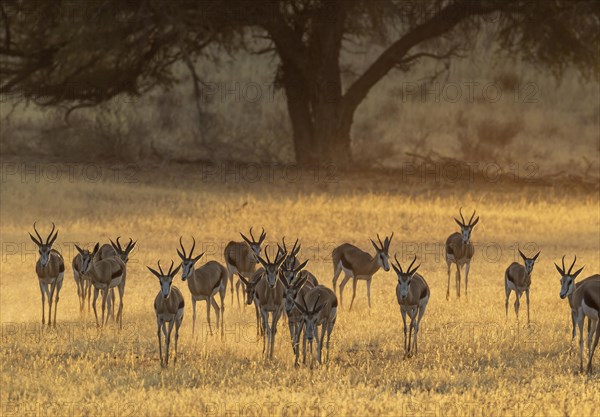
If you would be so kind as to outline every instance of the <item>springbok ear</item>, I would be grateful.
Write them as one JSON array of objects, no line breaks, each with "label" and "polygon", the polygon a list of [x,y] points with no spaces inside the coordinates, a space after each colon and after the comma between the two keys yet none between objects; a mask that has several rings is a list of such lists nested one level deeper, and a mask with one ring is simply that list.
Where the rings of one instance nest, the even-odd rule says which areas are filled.
[{"label": "springbok ear", "polygon": [[555,263],[554,264],[557,270],[561,276],[564,275],[564,271]]},{"label": "springbok ear", "polygon": [[391,262],[390,263],[392,267],[396,273],[397,275],[401,275],[401,271]]},{"label": "springbok ear", "polygon": [[29,233],[29,235],[31,239],[37,246],[41,246],[41,242],[38,241],[34,236]]},{"label": "springbok ear", "polygon": [[572,277],[573,279],[577,278],[577,277],[582,271],[582,270],[586,267],[584,266],[582,267],[574,273],[573,272]]},{"label": "springbok ear", "polygon": [[308,279],[308,275],[305,274],[305,276],[297,281],[295,285],[293,286],[297,289],[301,288],[307,281]]},{"label": "springbok ear", "polygon": [[422,265],[419,265],[411,271],[410,276],[411,280],[413,278],[417,271],[420,267]]},{"label": "springbok ear", "polygon": [[192,263],[196,263],[205,253],[206,252],[203,252],[197,256],[196,257],[192,259]]},{"label": "springbok ear", "polygon": [[301,313],[306,315],[307,313],[306,309],[300,304],[298,302],[294,301],[294,303],[297,309],[301,311]]},{"label": "springbok ear", "polygon": [[147,269],[158,278],[160,279],[161,278],[161,274],[155,270],[148,266],[147,265]]},{"label": "springbok ear", "polygon": [[176,269],[172,271],[170,275],[172,277],[176,276],[181,267],[181,264],[179,264]]},{"label": "springbok ear", "polygon": [[117,244],[110,239],[109,240],[111,244],[111,245],[116,252],[120,252],[119,247]]},{"label": "springbok ear", "polygon": [[97,242],[94,247],[93,251],[93,255],[95,255],[99,250],[99,242]]},{"label": "springbok ear", "polygon": [[296,268],[293,270],[297,273],[301,271],[307,264],[310,261],[308,260],[307,260],[301,264]]},{"label": "springbok ear", "polygon": [[128,254],[133,250],[137,243],[137,241],[134,242],[129,245],[128,246],[125,251],[126,254]]},{"label": "springbok ear", "polygon": [[244,278],[243,276],[239,276],[240,280],[242,281],[245,286],[246,286],[250,285],[249,281]]},{"label": "springbok ear", "polygon": [[370,240],[371,242],[376,251],[379,252],[381,250],[377,245],[371,238]]},{"label": "springbok ear", "polygon": [[519,248],[518,251],[523,260],[526,261],[527,259],[527,258]]},{"label": "springbok ear", "polygon": [[290,287],[290,286],[284,274],[280,271],[279,270],[278,276],[280,280],[286,289],[289,289]]},{"label": "springbok ear", "polygon": [[540,255],[541,251],[537,251],[539,252],[532,258],[534,261],[537,260],[538,256]]},{"label": "springbok ear", "polygon": [[179,249],[176,249],[178,256],[183,260],[185,260],[185,256],[181,253]]},{"label": "springbok ear", "polygon": [[76,244],[74,244],[74,245],[76,249],[79,253],[79,254],[83,256],[84,254],[84,252],[82,248],[81,248]]},{"label": "springbok ear", "polygon": [[475,226],[478,222],[479,220],[479,215],[474,221],[474,222],[470,224],[470,226],[471,228]]},{"label": "springbok ear", "polygon": [[258,259],[262,266],[266,269],[267,265],[266,261],[260,256],[257,256]]},{"label": "springbok ear", "polygon": [[458,219],[454,218],[455,222],[462,228],[464,228],[464,226]]},{"label": "springbok ear", "polygon": [[245,236],[240,231],[240,235],[243,239],[248,245],[250,245],[253,243]]}]

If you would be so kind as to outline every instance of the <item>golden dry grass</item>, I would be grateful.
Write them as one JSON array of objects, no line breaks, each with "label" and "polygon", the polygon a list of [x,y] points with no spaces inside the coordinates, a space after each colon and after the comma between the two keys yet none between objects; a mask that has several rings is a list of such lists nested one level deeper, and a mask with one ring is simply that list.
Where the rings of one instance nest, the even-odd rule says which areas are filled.
[{"label": "golden dry grass", "polygon": [[[2,221],[1,304],[2,340],[2,415],[69,415],[305,415],[328,416],[381,415],[519,415],[599,415],[600,362],[595,360],[595,375],[579,375],[577,354],[569,355],[570,327],[567,302],[559,299],[559,278],[551,262],[577,254],[579,264],[586,265],[583,276],[599,272],[598,195],[543,188],[464,184],[445,189],[425,184],[401,184],[373,182],[257,182],[205,180],[192,168],[162,167],[133,174],[133,182],[71,180],[64,176],[54,183],[42,174],[39,182],[16,175],[3,176],[1,207]],[[178,237],[194,235],[210,258],[222,261],[222,247],[251,225],[265,227],[270,243],[284,235],[302,241],[304,257],[310,258],[309,269],[325,284],[331,286],[332,267],[329,256],[333,246],[347,240],[371,251],[368,239],[378,233],[396,232],[390,250],[404,260],[415,250],[424,263],[420,270],[431,287],[431,298],[421,326],[418,356],[403,360],[401,317],[395,296],[395,275],[379,271],[373,279],[373,310],[368,314],[364,282],[360,282],[354,311],[340,310],[333,336],[330,365],[318,368],[302,367],[294,369],[286,322],[280,322],[274,361],[266,363],[261,356],[261,343],[255,336],[254,309],[231,306],[229,288],[225,310],[226,340],[207,336],[204,303],[200,304],[198,320],[204,332],[194,341],[191,335],[191,307],[188,301],[180,338],[179,361],[166,369],[159,368],[153,300],[160,287],[144,266],[175,258]],[[72,243],[103,242],[118,235],[138,239],[139,247],[131,257],[125,300],[124,331],[118,332],[112,322],[99,334],[90,315],[80,318],[70,261],[74,255]],[[36,254],[27,234],[36,218],[44,231],[52,220],[60,227],[58,245],[68,262],[55,331],[41,330],[39,289],[34,272]],[[471,271],[469,298],[445,300],[446,271],[442,256],[444,239],[457,228],[451,218],[460,206],[477,209],[482,218],[473,235],[477,250]],[[521,325],[516,325],[511,298],[508,323],[504,316],[503,273],[515,258],[516,246],[532,242],[543,251],[534,271],[530,327],[524,324],[526,309],[522,299]],[[176,284],[190,300],[187,286],[178,279]],[[352,291],[349,285],[345,294],[346,307]]]}]

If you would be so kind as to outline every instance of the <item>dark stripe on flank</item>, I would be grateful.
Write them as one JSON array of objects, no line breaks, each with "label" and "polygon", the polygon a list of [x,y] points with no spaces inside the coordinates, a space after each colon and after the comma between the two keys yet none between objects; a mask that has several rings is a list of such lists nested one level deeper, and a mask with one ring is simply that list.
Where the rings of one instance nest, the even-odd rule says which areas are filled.
[{"label": "dark stripe on flank", "polygon": [[420,297],[418,298],[422,299],[426,297],[427,295],[427,287],[423,287],[421,291]]},{"label": "dark stripe on flank", "polygon": [[64,263],[61,262],[59,265],[59,271],[60,273],[64,272],[65,268]]},{"label": "dark stripe on flank", "polygon": [[335,298],[332,303],[332,308],[337,307],[338,305],[338,303],[337,298]]},{"label": "dark stripe on flank", "polygon": [[342,253],[340,256],[340,261],[342,265],[345,269],[352,270],[350,263],[345,259],[343,252]]},{"label": "dark stripe on flank", "polygon": [[583,296],[583,299],[586,305],[598,311],[600,311],[600,307],[596,301],[593,297],[589,292],[585,292]]},{"label": "dark stripe on flank", "polygon": [[179,308],[178,306],[179,309],[185,308],[184,307],[185,304],[183,299],[182,298],[179,304]]},{"label": "dark stripe on flank", "polygon": [[123,270],[121,269],[117,270],[119,271],[113,272],[112,276],[111,274],[111,279],[117,278],[118,277],[122,275]]}]

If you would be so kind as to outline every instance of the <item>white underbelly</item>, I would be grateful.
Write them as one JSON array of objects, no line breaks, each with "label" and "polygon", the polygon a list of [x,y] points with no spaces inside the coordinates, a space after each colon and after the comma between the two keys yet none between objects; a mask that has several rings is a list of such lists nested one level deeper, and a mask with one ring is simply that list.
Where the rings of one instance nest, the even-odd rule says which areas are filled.
[{"label": "white underbelly", "polygon": [[587,305],[586,305],[585,301],[582,300],[582,311],[585,316],[587,316],[594,320],[598,320],[599,318],[599,314],[600,312],[594,308]]}]

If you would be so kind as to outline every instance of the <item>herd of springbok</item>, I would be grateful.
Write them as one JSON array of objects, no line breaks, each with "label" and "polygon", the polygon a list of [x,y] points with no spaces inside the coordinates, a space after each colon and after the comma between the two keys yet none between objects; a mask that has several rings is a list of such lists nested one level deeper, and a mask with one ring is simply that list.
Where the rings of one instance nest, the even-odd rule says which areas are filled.
[{"label": "herd of springbok", "polygon": [[[209,261],[200,267],[196,265],[204,253],[194,256],[195,238],[188,253],[180,237],[177,253],[182,261],[176,265],[173,260],[168,270],[157,263],[157,268],[146,267],[159,280],[160,290],[154,300],[161,367],[168,365],[171,334],[175,325],[175,362],[177,358],[177,343],[184,312],[184,295],[171,283],[181,268],[181,281],[186,281],[191,295],[193,315],[192,334],[195,330],[197,301],[206,301],[206,311],[209,330],[212,335],[211,306],[215,311],[217,328],[224,335],[224,303],[228,282],[231,289],[231,304],[234,302],[234,275],[239,276],[236,284],[237,302],[240,307],[239,289],[243,287],[246,304],[255,306],[258,333],[263,334],[263,353],[268,359],[273,357],[278,322],[285,311],[296,367],[299,363],[301,337],[304,364],[306,360],[307,341],[312,355],[312,344],[315,339],[318,364],[323,363],[322,352],[324,342],[326,346],[326,363],[329,356],[329,342],[337,318],[338,300],[336,294],[337,281],[342,271],[344,275],[339,287],[340,306],[345,285],[352,278],[353,290],[350,310],[354,302],[358,280],[366,280],[368,306],[371,307],[370,288],[372,277],[379,269],[390,270],[389,251],[393,235],[371,242],[376,252],[372,255],[349,243],[342,244],[333,250],[333,290],[319,283],[315,275],[305,269],[309,260],[302,262],[298,259],[301,247],[297,239],[289,252],[284,237],[273,260],[268,257],[268,245],[261,256],[261,247],[267,236],[263,229],[257,240],[250,229],[249,237],[240,233],[244,241],[227,243],[224,252],[225,266],[216,261]],[[96,244],[91,252],[76,245],[77,253],[72,263],[81,312],[91,302],[98,328],[104,326],[114,314],[116,302],[115,287],[120,295],[116,321],[121,329],[123,318],[123,300],[129,255],[137,244],[131,238],[124,248],[118,238],[108,244]],[[580,369],[583,373],[583,347],[584,319],[588,317],[588,353],[587,372],[591,372],[593,355],[600,335],[600,275],[596,274],[574,283],[584,267],[573,272],[576,258],[567,270],[562,256],[562,267],[555,265],[561,277],[560,297],[568,299],[573,327],[572,340],[576,337],[578,326],[580,334],[579,345]],[[404,269],[394,254],[395,264],[391,263],[397,277],[396,295],[403,321],[405,358],[417,354],[417,340],[420,322],[425,312],[430,296],[429,287],[424,277],[417,272],[416,258]],[[37,237],[29,234],[40,250],[36,266],[42,298],[42,324],[45,324],[45,300],[48,299],[48,325],[52,325],[52,309],[54,300],[54,326],[65,267],[62,255],[52,247],[58,236],[55,225],[46,239],[42,239],[34,223],[33,227]],[[447,237],[445,248],[448,276],[446,299],[450,296],[451,263],[456,264],[456,295],[460,298],[461,268],[465,266],[465,297],[467,293],[470,264],[475,252],[471,239],[472,230],[479,220],[474,211],[469,221],[465,221],[461,209],[459,213],[462,220],[454,219],[461,229]],[[532,271],[540,252],[530,258],[519,250],[525,265],[514,262],[506,269],[504,277],[506,318],[508,319],[508,302],[512,290],[516,296],[514,307],[517,321],[521,295],[525,292],[527,305],[527,320],[529,324],[529,295]],[[102,315],[99,322],[96,306],[98,295],[102,294]],[[166,337],[164,357],[161,333]],[[407,314],[411,322],[407,328]],[[215,300],[218,293],[220,304]]]}]

